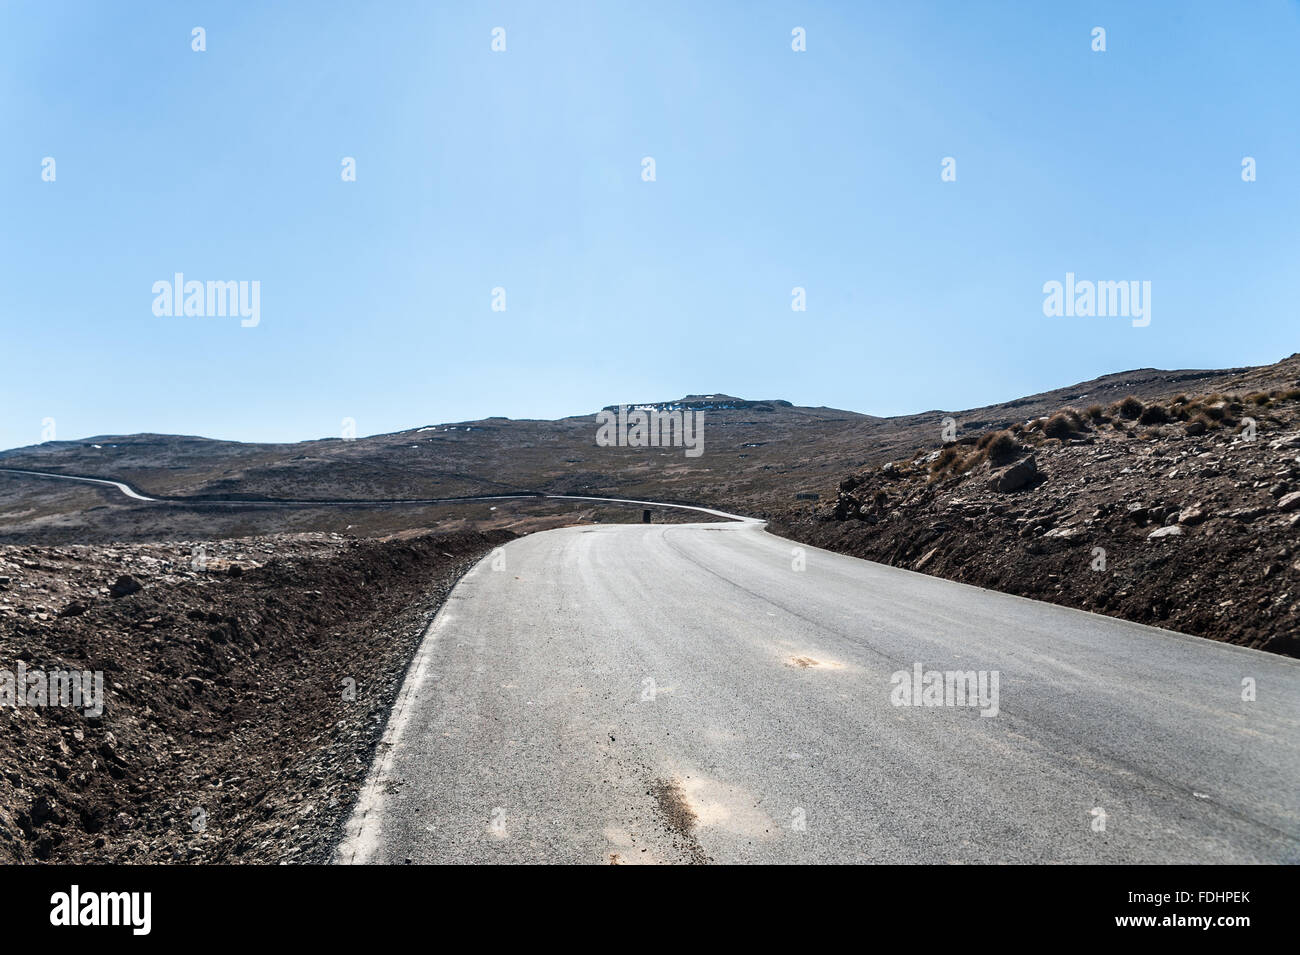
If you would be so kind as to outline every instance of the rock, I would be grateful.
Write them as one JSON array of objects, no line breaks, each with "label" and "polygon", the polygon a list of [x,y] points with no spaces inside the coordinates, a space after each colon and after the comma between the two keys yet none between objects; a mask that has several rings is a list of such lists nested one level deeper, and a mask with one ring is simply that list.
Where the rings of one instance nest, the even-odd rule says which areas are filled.
[{"label": "rock", "polygon": [[7,576],[0,576],[0,586],[8,586],[11,582],[11,577]]},{"label": "rock", "polygon": [[1204,509],[1198,506],[1193,506],[1182,509],[1177,516],[1178,523],[1193,526],[1201,523],[1206,519],[1207,515]]},{"label": "rock", "polygon": [[861,502],[851,495],[841,492],[835,506],[833,514],[835,520],[843,521],[860,513]]},{"label": "rock", "polygon": [[1286,494],[1277,501],[1279,509],[1285,512],[1295,510],[1300,507],[1300,490]]},{"label": "rock", "polygon": [[1175,524],[1161,527],[1153,531],[1147,535],[1149,540],[1175,536],[1181,536],[1184,532],[1180,525]]},{"label": "rock", "polygon": [[115,599],[127,596],[138,592],[142,589],[142,585],[132,577],[128,575],[123,575],[118,578],[116,582],[108,588],[110,596]]},{"label": "rock", "polygon": [[1185,433],[1190,436],[1198,436],[1204,434],[1207,430],[1206,424],[1202,421],[1198,420],[1193,420],[1187,422],[1184,426]]},{"label": "rock", "polygon": [[233,577],[241,577],[243,573],[243,567],[238,564],[232,564],[228,567],[227,572],[228,576]]},{"label": "rock", "polygon": [[1030,455],[1024,459],[1003,469],[992,472],[987,486],[995,492],[1004,493],[1015,491],[1024,488],[1039,476],[1034,455]]},{"label": "rock", "polygon": [[59,618],[80,616],[86,612],[87,608],[86,604],[79,601],[72,601],[57,614]]},{"label": "rock", "polygon": [[1050,538],[1070,540],[1078,536],[1083,532],[1082,528],[1071,525],[1066,525],[1061,527],[1056,528],[1046,531],[1043,535],[1044,538]]},{"label": "rock", "polygon": [[49,821],[59,821],[60,814],[58,810],[57,802],[48,796],[42,794],[33,800],[30,810],[30,817],[35,825],[40,826]]},{"label": "rock", "polygon": [[1147,519],[1150,523],[1161,524],[1165,523],[1167,517],[1171,514],[1176,514],[1179,509],[1165,505],[1157,504],[1149,507],[1146,513]]}]

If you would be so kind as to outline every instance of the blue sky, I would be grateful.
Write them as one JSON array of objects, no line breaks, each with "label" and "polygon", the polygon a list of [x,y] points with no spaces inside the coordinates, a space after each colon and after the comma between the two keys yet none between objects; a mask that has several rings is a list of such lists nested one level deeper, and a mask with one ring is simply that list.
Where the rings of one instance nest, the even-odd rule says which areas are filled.
[{"label": "blue sky", "polygon": [[[43,418],[55,418],[59,439],[150,430],[254,441],[336,436],[344,416],[363,434],[491,415],[554,418],[618,403],[718,391],[884,414],[978,406],[1134,367],[1214,367],[1271,362],[1297,350],[1300,261],[1300,10],[1295,3],[944,3],[474,3],[80,4],[11,1],[0,7],[0,286],[0,448],[37,443]],[[1126,318],[1044,317],[1042,285],[1069,272],[1086,279],[1151,281],[1151,325],[1135,329]],[[251,329],[228,317],[155,317],[152,285],[180,271],[189,279],[260,281],[261,324]],[[357,182],[340,181],[342,157],[356,157]],[[1256,158],[1258,181],[1242,182],[1242,157]],[[807,311],[791,311],[792,287],[807,289]],[[957,181],[941,182],[940,161],[955,157]],[[642,157],[655,157],[657,181],[642,182]],[[807,52],[791,50],[792,28],[806,29]],[[506,312],[491,311],[492,288],[506,289]],[[206,29],[206,52],[190,49],[194,26]],[[1092,51],[1093,27],[1106,28],[1106,52]],[[506,29],[506,51],[491,51],[491,30]],[[56,159],[55,182],[40,178],[45,156]]]}]

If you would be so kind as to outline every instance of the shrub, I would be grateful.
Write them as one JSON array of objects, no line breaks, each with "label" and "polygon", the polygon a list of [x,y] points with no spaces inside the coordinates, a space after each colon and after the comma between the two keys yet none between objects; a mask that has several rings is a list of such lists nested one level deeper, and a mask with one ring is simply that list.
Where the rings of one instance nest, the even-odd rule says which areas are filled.
[{"label": "shrub", "polygon": [[976,446],[979,451],[986,451],[991,443],[1001,435],[1012,433],[1017,433],[1021,430],[1023,426],[1019,424],[1011,424],[1008,430],[1003,430],[995,429],[982,433]]},{"label": "shrub", "polygon": [[1140,415],[1138,419],[1139,423],[1144,425],[1163,424],[1170,421],[1170,415],[1163,406],[1154,404],[1145,408]]},{"label": "shrub", "polygon": [[985,449],[990,461],[994,462],[1007,460],[1015,456],[1021,450],[1012,432],[1007,430],[1003,430],[993,433]]},{"label": "shrub", "polygon": [[954,445],[949,445],[942,450],[939,455],[931,464],[931,472],[936,475],[940,474],[946,470],[959,458],[960,454],[958,448]]},{"label": "shrub", "polygon": [[1143,412],[1145,407],[1142,401],[1133,396],[1128,396],[1118,404],[1117,409],[1120,416],[1126,419],[1131,420],[1138,418]]},{"label": "shrub", "polygon": [[1063,412],[1058,412],[1049,418],[1043,430],[1045,435],[1052,438],[1065,439],[1071,436],[1077,430],[1074,426],[1069,415]]}]

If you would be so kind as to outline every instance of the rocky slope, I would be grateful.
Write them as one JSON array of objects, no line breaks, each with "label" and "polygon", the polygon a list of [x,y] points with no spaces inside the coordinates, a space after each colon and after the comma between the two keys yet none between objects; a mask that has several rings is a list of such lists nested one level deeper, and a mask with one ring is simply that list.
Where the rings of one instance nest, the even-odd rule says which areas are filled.
[{"label": "rocky slope", "polygon": [[[774,529],[809,543],[930,574],[1241,645],[1300,657],[1300,370],[1294,357],[1279,375],[1244,375],[1233,383],[1242,390],[1182,395],[1149,404],[1134,399],[1083,408],[1067,408],[1002,429],[971,428],[946,444],[854,472],[810,512],[789,509],[774,522]],[[1262,381],[1275,387],[1245,391]]]},{"label": "rocky slope", "polygon": [[99,717],[72,706],[0,706],[0,862],[236,862],[323,861],[360,788],[410,657],[433,613],[468,565],[515,535],[499,532],[404,535],[379,542],[316,534],[212,542],[202,551],[185,544],[0,548],[0,682],[6,672],[100,671],[103,675],[103,712]]}]

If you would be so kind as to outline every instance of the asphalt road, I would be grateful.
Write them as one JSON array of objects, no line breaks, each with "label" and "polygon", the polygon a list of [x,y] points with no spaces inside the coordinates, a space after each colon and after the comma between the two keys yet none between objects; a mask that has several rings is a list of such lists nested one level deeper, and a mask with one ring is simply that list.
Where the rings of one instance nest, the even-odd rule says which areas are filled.
[{"label": "asphalt road", "polygon": [[158,503],[157,499],[144,495],[124,482],[105,479],[76,476],[71,476],[42,472],[18,469],[0,468],[0,475],[10,475],[20,477],[34,477],[46,479],[70,481],[114,488],[127,497],[137,501],[152,503]]},{"label": "asphalt road", "polygon": [[[392,715],[379,756],[336,854],[340,862],[819,862],[996,862],[1155,863],[1300,861],[1300,663],[1284,658],[979,589],[793,544],[750,524],[578,526],[521,537],[475,567],[459,584],[425,636]],[[987,671],[983,701],[953,692],[953,705],[896,705],[917,664],[925,671]],[[1255,683],[1255,701],[1242,700],[1247,677]]]}]

